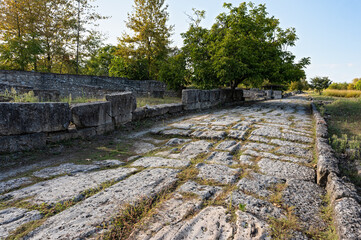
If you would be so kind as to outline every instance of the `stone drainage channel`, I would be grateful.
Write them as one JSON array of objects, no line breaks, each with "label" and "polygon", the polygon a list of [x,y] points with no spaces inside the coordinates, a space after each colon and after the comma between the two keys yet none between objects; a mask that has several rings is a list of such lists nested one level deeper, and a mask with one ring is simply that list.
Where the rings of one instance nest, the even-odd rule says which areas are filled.
[{"label": "stone drainage channel", "polygon": [[[127,236],[130,239],[273,239],[326,239],[332,237],[332,220],[327,215],[331,209],[328,203],[325,189],[316,184],[315,129],[309,102],[300,97],[280,100],[266,101],[247,106],[242,106],[193,115],[159,128],[150,129],[142,134],[136,134],[128,137],[136,138],[137,155],[130,158],[125,162],[111,159],[93,162],[87,165],[79,165],[68,163],[40,169],[32,173],[33,177],[14,178],[0,181],[0,239],[11,238],[23,230],[22,239],[95,239],[110,238],[108,233],[112,230],[123,210],[133,204],[139,204],[143,199],[163,195],[153,207],[149,213],[144,215]],[[56,214],[45,216],[39,208],[51,208],[48,206],[60,206]],[[354,228],[356,239],[361,236],[360,227],[356,224]],[[32,184],[34,178],[41,180]]]}]

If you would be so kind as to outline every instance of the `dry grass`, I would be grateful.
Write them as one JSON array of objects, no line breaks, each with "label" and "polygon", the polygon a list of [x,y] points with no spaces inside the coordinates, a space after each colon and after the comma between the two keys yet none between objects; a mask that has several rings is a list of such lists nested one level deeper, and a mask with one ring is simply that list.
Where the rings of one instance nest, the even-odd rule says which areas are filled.
[{"label": "dry grass", "polygon": [[356,98],[361,97],[361,91],[355,90],[339,90],[331,89],[327,89],[323,91],[323,95],[328,96],[334,97],[351,98]]},{"label": "dry grass", "polygon": [[149,106],[156,105],[164,104],[179,103],[181,102],[181,100],[180,98],[172,97],[156,98],[146,97],[137,97],[137,107],[143,107],[147,105]]}]

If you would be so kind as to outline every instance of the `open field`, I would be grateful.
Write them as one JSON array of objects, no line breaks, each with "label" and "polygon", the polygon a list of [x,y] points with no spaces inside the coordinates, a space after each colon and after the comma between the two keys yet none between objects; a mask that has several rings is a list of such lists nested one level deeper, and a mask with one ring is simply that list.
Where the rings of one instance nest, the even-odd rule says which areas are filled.
[{"label": "open field", "polygon": [[361,91],[355,90],[341,90],[331,89],[327,89],[323,91],[323,95],[333,97],[351,98],[356,98],[361,97]]}]

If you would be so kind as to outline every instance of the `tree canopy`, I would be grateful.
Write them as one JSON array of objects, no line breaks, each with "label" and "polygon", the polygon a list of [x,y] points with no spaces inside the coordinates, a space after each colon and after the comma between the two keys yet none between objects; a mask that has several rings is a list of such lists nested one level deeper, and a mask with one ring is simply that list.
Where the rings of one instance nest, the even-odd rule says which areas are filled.
[{"label": "tree canopy", "polygon": [[328,77],[315,77],[311,79],[311,87],[317,91],[321,96],[322,91],[327,88],[329,87],[332,82]]}]

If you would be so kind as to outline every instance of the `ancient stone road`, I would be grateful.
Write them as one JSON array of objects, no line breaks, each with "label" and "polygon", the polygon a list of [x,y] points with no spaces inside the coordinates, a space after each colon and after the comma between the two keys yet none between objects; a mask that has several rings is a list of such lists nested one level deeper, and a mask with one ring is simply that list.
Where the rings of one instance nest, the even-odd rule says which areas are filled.
[{"label": "ancient stone road", "polygon": [[[97,238],[104,235],[112,218],[127,204],[136,202],[143,197],[155,196],[167,189],[173,190],[137,227],[131,235],[129,239],[270,239],[281,231],[295,239],[309,239],[312,232],[323,231],[326,224],[321,216],[321,209],[323,205],[324,190],[315,183],[314,136],[314,128],[310,110],[310,103],[301,99],[286,99],[262,102],[248,106],[242,106],[189,116],[160,128],[149,129],[149,133],[138,134],[136,156],[131,158],[125,163],[115,160],[93,162],[88,165],[78,165],[71,163],[36,170],[30,176],[0,181],[0,240],[12,235],[12,232],[27,223],[35,220],[41,225],[26,235],[25,239],[66,239]],[[57,203],[63,203],[70,200],[76,203],[53,216],[46,218],[32,206],[53,205]],[[85,195],[86,190],[98,188],[102,185],[107,187],[93,195]],[[282,229],[280,222],[286,223],[286,229]]]}]

